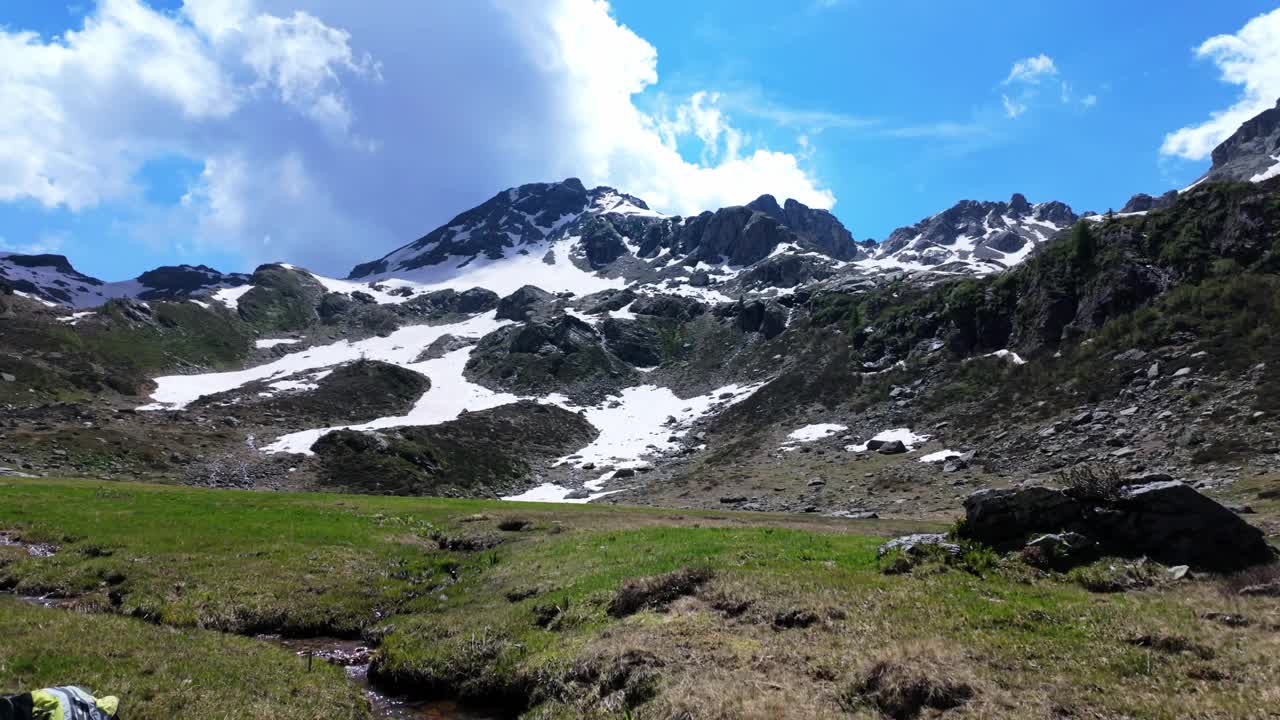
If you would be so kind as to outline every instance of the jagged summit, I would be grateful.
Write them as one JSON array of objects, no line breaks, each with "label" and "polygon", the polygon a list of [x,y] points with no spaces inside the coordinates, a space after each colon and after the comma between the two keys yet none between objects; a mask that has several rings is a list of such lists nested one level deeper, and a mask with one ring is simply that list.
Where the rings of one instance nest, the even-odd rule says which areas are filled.
[{"label": "jagged summit", "polygon": [[498,283],[504,290],[516,272],[531,276],[523,279],[553,291],[589,292],[623,284],[640,283],[695,294],[719,293],[706,288],[726,286],[747,268],[781,254],[800,254],[835,268],[845,262],[866,257],[866,250],[833,215],[790,199],[781,204],[768,194],[749,203],[687,217],[662,215],[641,199],[610,187],[586,188],[577,178],[554,183],[534,183],[508,189],[418,239],[376,260],[355,266],[348,279],[366,281],[406,281],[432,287]]},{"label": "jagged summit", "polygon": [[1067,204],[1055,201],[1032,204],[1020,193],[1014,193],[1008,202],[987,202],[964,200],[942,212],[928,217],[918,223],[895,230],[876,250],[871,262],[883,267],[965,269],[988,271],[1006,268],[1024,260],[1041,244],[1076,221],[1078,217]]}]

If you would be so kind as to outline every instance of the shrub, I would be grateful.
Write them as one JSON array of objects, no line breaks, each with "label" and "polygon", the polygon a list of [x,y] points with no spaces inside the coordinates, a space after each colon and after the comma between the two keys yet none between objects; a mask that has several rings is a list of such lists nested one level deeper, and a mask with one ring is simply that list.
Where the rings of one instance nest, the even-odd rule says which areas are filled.
[{"label": "shrub", "polygon": [[1121,497],[1124,481],[1118,469],[1113,466],[1102,466],[1082,464],[1065,469],[1055,476],[1067,495],[1082,501],[1111,502]]}]

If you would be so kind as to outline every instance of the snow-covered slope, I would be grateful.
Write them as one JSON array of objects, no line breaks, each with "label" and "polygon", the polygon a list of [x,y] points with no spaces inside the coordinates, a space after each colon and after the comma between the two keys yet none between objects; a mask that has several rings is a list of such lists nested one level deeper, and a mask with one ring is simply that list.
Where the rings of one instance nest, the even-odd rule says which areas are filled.
[{"label": "snow-covered slope", "polygon": [[1032,204],[1021,194],[1014,194],[1008,203],[965,200],[942,212],[927,218],[914,225],[897,229],[876,248],[871,258],[859,264],[869,268],[988,273],[1008,268],[1023,261],[1052,236],[1073,224],[1078,218],[1069,206],[1056,201]]},{"label": "snow-covered slope", "polygon": [[0,280],[23,292],[44,301],[79,309],[98,306],[113,298],[130,298],[152,300],[206,295],[215,289],[241,286],[249,281],[249,275],[225,274],[203,265],[195,266],[186,265],[161,267],[144,273],[135,279],[117,282],[105,282],[77,271],[65,257],[60,255],[26,255],[0,252]]},{"label": "snow-covered slope", "polygon": [[741,290],[792,286],[798,281],[793,274],[767,274],[748,289],[730,282],[757,264],[785,255],[806,255],[834,269],[867,253],[832,214],[789,200],[783,205],[767,194],[749,204],[687,217],[666,216],[652,210],[643,200],[608,187],[586,188],[576,178],[557,183],[536,183],[508,189],[414,242],[353,269],[348,279],[390,285],[413,285],[425,290],[481,286],[502,293],[529,283],[551,292],[583,293],[631,285],[722,300]]}]

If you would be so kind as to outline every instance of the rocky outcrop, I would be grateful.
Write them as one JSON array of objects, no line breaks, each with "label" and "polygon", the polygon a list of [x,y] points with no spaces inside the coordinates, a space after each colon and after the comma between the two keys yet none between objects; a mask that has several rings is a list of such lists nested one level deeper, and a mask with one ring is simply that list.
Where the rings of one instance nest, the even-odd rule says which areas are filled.
[{"label": "rocky outcrop", "polygon": [[239,299],[237,307],[241,319],[250,324],[265,330],[293,331],[303,329],[319,320],[318,308],[326,294],[325,288],[310,274],[285,265],[272,264],[261,266],[255,270],[251,280],[253,287]]},{"label": "rocky outcrop", "polygon": [[472,288],[462,292],[451,289],[445,289],[414,297],[402,304],[399,308],[402,312],[425,315],[436,319],[455,314],[473,314],[495,309],[499,304],[500,300],[497,294],[489,290],[481,288]]},{"label": "rocky outcrop", "polygon": [[1220,181],[1260,182],[1280,173],[1280,99],[1275,107],[1266,110],[1242,124],[1236,131],[1213,150],[1211,169],[1196,183]]},{"label": "rocky outcrop", "polygon": [[1171,565],[1184,564],[1217,571],[1228,571],[1271,561],[1275,556],[1261,531],[1239,518],[1236,514],[1187,485],[1174,481],[1127,487],[1119,497],[1109,502],[1079,500],[1064,491],[1042,487],[1002,490],[982,490],[965,499],[964,536],[999,547],[1018,546],[1035,533],[1074,532],[1098,544],[1104,552],[1124,556],[1146,556]]},{"label": "rocky outcrop", "polygon": [[234,390],[203,396],[193,403],[195,408],[217,409],[234,414],[240,421],[262,425],[282,424],[292,428],[366,422],[382,417],[396,416],[406,414],[431,386],[430,380],[418,372],[380,361],[362,360],[341,365],[328,372],[306,372],[296,376],[252,382]]},{"label": "rocky outcrop", "polygon": [[696,299],[682,296],[662,294],[642,296],[634,301],[631,305],[631,311],[637,314],[661,317],[673,320],[686,321],[704,313],[707,309],[705,304]]},{"label": "rocky outcrop", "polygon": [[536,314],[546,310],[548,306],[554,303],[556,298],[553,294],[531,285],[525,285],[509,295],[500,299],[496,306],[496,318],[517,321],[524,321],[530,319]]},{"label": "rocky outcrop", "polygon": [[828,211],[809,207],[793,199],[787,199],[781,207],[773,196],[765,194],[745,206],[757,212],[762,212],[821,250],[825,254],[840,260],[851,260],[866,256],[865,250],[855,242],[847,228]]},{"label": "rocky outcrop", "polygon": [[1177,190],[1170,190],[1157,198],[1144,193],[1137,193],[1129,199],[1119,212],[1123,213],[1143,212],[1171,207],[1177,200],[1178,194]]},{"label": "rocky outcrop", "polygon": [[607,348],[601,336],[593,327],[573,316],[561,315],[549,320],[506,326],[482,338],[473,351],[466,367],[468,377],[478,383],[494,389],[524,393],[560,392],[583,399],[602,397],[622,387],[634,373],[630,366]]},{"label": "rocky outcrop", "polygon": [[537,483],[532,473],[545,464],[590,443],[598,435],[596,429],[579,414],[555,406],[526,401],[460,415],[457,419],[429,427],[406,427],[374,432],[340,430],[323,435],[313,446],[325,485],[349,491],[379,494],[467,496],[494,497],[517,493]]},{"label": "rocky outcrop", "polygon": [[609,350],[623,360],[637,367],[651,367],[659,365],[662,360],[662,342],[658,333],[646,323],[638,320],[609,318],[600,323],[600,331]]}]

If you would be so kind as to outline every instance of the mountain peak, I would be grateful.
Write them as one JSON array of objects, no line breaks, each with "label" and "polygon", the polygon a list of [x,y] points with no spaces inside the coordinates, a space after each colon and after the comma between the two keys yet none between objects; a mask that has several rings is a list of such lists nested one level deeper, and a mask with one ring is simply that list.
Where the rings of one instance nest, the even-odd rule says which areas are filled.
[{"label": "mountain peak", "polygon": [[1259,182],[1280,175],[1280,99],[1275,106],[1265,110],[1242,124],[1235,132],[1212,151],[1212,167],[1195,184],[1206,181],[1246,181]]}]

